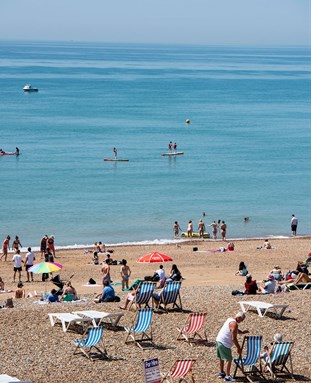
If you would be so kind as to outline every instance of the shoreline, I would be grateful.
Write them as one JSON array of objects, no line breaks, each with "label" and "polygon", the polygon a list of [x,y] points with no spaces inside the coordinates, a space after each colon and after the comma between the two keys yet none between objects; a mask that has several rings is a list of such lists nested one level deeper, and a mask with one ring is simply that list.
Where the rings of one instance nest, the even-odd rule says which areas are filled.
[{"label": "shoreline", "polygon": [[[105,247],[118,247],[151,246],[156,246],[180,244],[191,244],[208,243],[225,244],[231,242],[261,241],[266,239],[273,240],[291,240],[296,239],[307,240],[311,240],[311,235],[305,234],[307,235],[287,236],[265,236],[238,238],[230,238],[225,241],[221,239],[204,238],[203,240],[199,238],[187,238],[165,239],[159,239],[138,241],[130,242],[131,241],[112,243],[105,243]],[[93,248],[95,246],[92,244],[73,244],[71,245],[63,245],[55,246],[55,251],[64,250],[85,250]],[[26,253],[29,246],[31,247],[33,252],[40,252],[40,246],[34,246],[31,245],[20,248],[21,253]],[[9,250],[8,254],[14,254],[14,250]]]}]

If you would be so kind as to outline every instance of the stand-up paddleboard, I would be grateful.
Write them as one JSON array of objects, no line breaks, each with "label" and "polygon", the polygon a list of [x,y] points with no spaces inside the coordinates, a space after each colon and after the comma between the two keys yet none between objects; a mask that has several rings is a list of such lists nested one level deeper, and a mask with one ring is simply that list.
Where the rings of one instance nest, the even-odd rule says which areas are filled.
[{"label": "stand-up paddleboard", "polygon": [[173,157],[172,156],[184,155],[184,152],[167,152],[169,153],[164,153],[160,155],[163,156]]},{"label": "stand-up paddleboard", "polygon": [[0,156],[8,156],[15,155],[17,156],[21,153],[17,152],[2,152],[1,151]]},{"label": "stand-up paddleboard", "polygon": [[[181,235],[182,238],[200,238],[199,233],[192,233],[192,237],[188,237],[188,234],[185,232],[184,231]],[[205,232],[203,238],[210,238],[210,234],[207,232]]]},{"label": "stand-up paddleboard", "polygon": [[116,162],[129,162],[129,160],[127,159],[121,159],[107,158],[102,159],[105,161]]}]

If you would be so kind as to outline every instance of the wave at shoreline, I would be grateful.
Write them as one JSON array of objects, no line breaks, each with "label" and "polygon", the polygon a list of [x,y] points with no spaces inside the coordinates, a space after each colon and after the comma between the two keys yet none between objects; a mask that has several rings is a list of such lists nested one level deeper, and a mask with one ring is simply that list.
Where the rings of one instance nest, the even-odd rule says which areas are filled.
[{"label": "wave at shoreline", "polygon": [[[214,243],[223,244],[224,242],[220,239],[215,240],[213,239],[206,239],[202,240],[198,238],[180,238],[178,239],[159,239],[139,241],[131,242],[107,243],[105,244],[107,248],[112,247],[131,246],[162,245],[169,245],[190,242]],[[254,241],[256,240],[261,241],[267,238],[271,239],[280,240],[287,240],[295,238],[311,238],[310,235],[304,235],[295,237],[278,235],[276,236],[270,235],[268,236],[264,236],[245,238],[231,238],[226,240],[226,242],[243,241]],[[69,250],[88,249],[93,248],[94,244],[73,244],[71,245],[60,245],[55,247],[56,251],[63,250]],[[40,246],[31,246],[33,252],[40,252]],[[27,253],[27,246],[20,249],[22,253]],[[12,249],[9,253],[13,253]]]}]

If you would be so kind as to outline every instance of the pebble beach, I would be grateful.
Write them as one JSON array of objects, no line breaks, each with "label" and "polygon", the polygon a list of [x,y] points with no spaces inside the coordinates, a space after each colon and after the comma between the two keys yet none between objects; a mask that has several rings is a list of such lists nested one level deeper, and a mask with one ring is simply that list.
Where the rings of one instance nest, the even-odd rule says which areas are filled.
[{"label": "pebble beach", "polygon": [[[74,347],[72,340],[81,337],[81,329],[76,325],[64,333],[60,325],[50,326],[48,313],[96,310],[114,313],[119,312],[127,294],[120,286],[120,265],[111,266],[111,275],[116,293],[121,299],[121,303],[93,303],[94,296],[101,292],[101,287],[85,287],[90,277],[100,284],[100,266],[89,264],[92,254],[81,250],[57,250],[55,261],[63,265],[60,275],[62,280],[66,280],[74,272],[72,283],[83,301],[46,304],[35,304],[39,297],[14,300],[14,309],[0,309],[1,332],[1,373],[37,383],[46,382],[123,382],[144,382],[142,360],[158,357],[161,371],[166,372],[177,358],[192,358],[197,360],[193,370],[196,382],[217,382],[218,362],[215,352],[215,340],[218,332],[225,320],[240,311],[239,300],[258,300],[269,303],[289,305],[282,318],[277,320],[272,314],[261,318],[253,311],[249,311],[240,328],[249,330],[250,335],[263,335],[263,345],[269,345],[277,331],[283,335],[283,340],[295,342],[292,353],[295,380],[309,381],[311,374],[310,339],[311,334],[309,313],[311,309],[310,290],[259,296],[231,296],[231,290],[243,290],[245,278],[235,275],[240,261],[244,261],[253,277],[258,281],[263,280],[275,265],[279,265],[283,271],[294,270],[298,261],[304,261],[310,249],[310,237],[271,240],[272,250],[257,249],[265,239],[234,241],[235,251],[228,253],[206,251],[224,246],[224,242],[208,240],[183,242],[169,245],[120,246],[113,248],[112,258],[117,260],[126,259],[132,271],[130,283],[136,279],[153,274],[160,264],[143,264],[135,262],[141,256],[155,250],[173,257],[173,262],[164,263],[165,272],[169,273],[172,263],[177,264],[184,278],[181,289],[182,311],[172,310],[168,313],[153,313],[153,344],[147,344],[146,350],[141,350],[136,345],[124,345],[125,335],[124,326],[130,325],[135,315],[134,311],[125,311],[116,330],[106,326],[103,337],[110,359],[91,361],[81,355],[73,355]],[[192,347],[185,342],[176,341],[178,333],[176,329],[184,324],[190,312],[207,312],[206,329],[208,344],[196,344]],[[56,287],[49,281],[45,287],[40,275],[35,275],[35,282],[23,283],[27,293],[40,292]],[[5,283],[5,288],[14,290],[12,262],[1,262],[1,276]],[[4,292],[0,297],[0,305],[13,294]],[[26,282],[26,274],[23,268],[22,282]],[[40,254],[36,254],[36,263],[40,262]],[[282,381],[292,381],[289,376]],[[239,374],[237,380],[244,380]],[[102,254],[100,261],[106,259]],[[242,343],[243,335],[238,339]],[[192,251],[195,246],[199,251]],[[233,349],[234,357],[237,350]]]}]

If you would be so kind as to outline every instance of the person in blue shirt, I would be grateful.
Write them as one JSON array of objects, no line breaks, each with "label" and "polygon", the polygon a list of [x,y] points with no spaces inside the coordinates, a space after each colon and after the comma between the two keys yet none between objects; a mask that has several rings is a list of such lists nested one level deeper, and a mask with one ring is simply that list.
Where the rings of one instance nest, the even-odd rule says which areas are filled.
[{"label": "person in blue shirt", "polygon": [[59,298],[57,294],[57,291],[54,289],[52,289],[50,294],[48,296],[47,300],[52,303],[55,302],[59,302]]},{"label": "person in blue shirt", "polygon": [[115,292],[113,288],[107,280],[104,280],[103,283],[103,288],[102,293],[98,294],[95,298],[94,301],[95,303],[108,302],[114,302],[115,296]]}]

